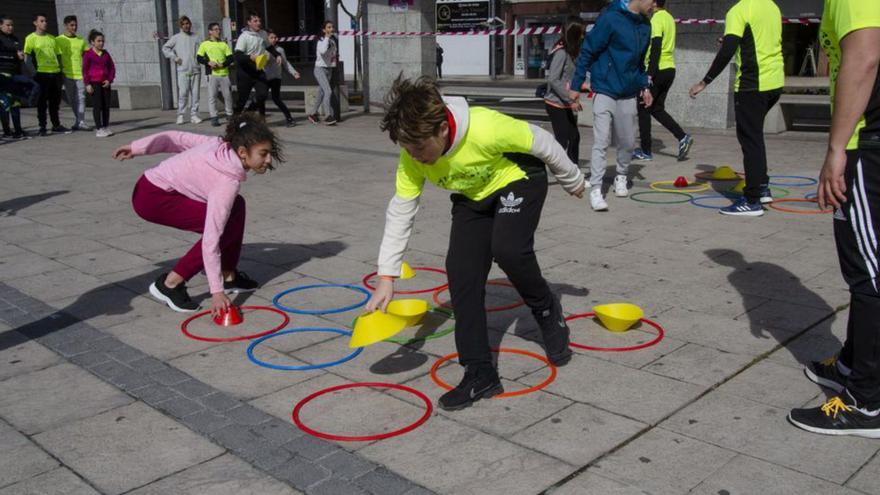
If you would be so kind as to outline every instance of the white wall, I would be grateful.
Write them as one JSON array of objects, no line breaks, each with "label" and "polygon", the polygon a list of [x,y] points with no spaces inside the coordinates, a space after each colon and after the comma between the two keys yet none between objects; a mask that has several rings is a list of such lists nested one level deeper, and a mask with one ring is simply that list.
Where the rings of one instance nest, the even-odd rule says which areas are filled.
[{"label": "white wall", "polygon": [[[489,75],[489,36],[437,36],[437,41],[444,50],[442,70],[444,77],[448,75]],[[499,41],[504,38],[498,37]]]},{"label": "white wall", "polygon": [[[339,52],[340,60],[344,61],[346,80],[350,80],[354,73],[354,37],[350,36],[339,36]],[[339,31],[346,31],[351,30],[350,18],[340,6],[337,17],[339,26],[337,27]],[[357,0],[340,0],[340,3],[344,5],[352,14],[356,14],[357,4]]]}]

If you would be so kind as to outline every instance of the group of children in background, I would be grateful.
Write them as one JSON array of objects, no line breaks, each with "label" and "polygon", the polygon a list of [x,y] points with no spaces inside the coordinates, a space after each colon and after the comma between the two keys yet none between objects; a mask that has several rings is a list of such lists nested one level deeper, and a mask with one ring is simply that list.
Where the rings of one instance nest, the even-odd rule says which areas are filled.
[{"label": "group of children in background", "polygon": [[[85,108],[86,94],[91,96],[97,137],[106,137],[113,134],[109,127],[109,114],[111,86],[115,77],[115,67],[112,57],[104,48],[104,34],[94,29],[89,33],[88,41],[77,35],[78,22],[76,16],[66,16],[63,21],[66,30],[62,35],[54,36],[47,32],[47,15],[35,14],[33,20],[35,31],[26,37],[23,46],[14,33],[14,23],[10,16],[0,13],[0,75],[6,83],[4,87],[13,95],[8,105],[0,105],[0,122],[3,128],[3,137],[9,139],[24,139],[29,137],[21,125],[20,108],[23,100],[36,99],[40,137],[53,133],[68,133],[78,130],[92,130],[85,122]],[[74,113],[74,125],[69,129],[62,125],[59,116],[62,88]],[[25,76],[27,68],[34,73],[33,78]],[[47,120],[51,121],[51,130],[47,126]],[[20,90],[30,85],[32,89]]]}]

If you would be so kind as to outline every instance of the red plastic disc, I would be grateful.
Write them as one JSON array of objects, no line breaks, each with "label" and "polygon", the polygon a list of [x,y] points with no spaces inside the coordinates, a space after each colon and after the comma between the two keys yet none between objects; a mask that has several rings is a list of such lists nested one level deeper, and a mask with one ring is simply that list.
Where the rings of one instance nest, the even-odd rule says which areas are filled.
[{"label": "red plastic disc", "polygon": [[[601,347],[591,346],[570,342],[570,346],[582,349],[603,352],[628,352],[643,349],[657,344],[664,338],[665,333],[661,325],[646,318],[641,318],[640,321],[653,327],[659,332],[656,338],[646,343],[625,347]],[[577,319],[595,317],[595,312],[589,312],[587,313],[577,314],[564,318],[566,322]]]},{"label": "red plastic disc", "polygon": [[[556,367],[544,356],[529,351],[509,348],[499,348],[491,350],[494,352],[505,352],[522,355],[534,358],[546,364],[550,370],[549,376],[542,382],[534,386],[510,392],[505,392],[494,397],[499,398],[512,397],[524,395],[534,392],[544,388],[555,380],[557,373]],[[435,362],[430,371],[430,375],[433,381],[440,387],[447,390],[452,390],[453,387],[440,379],[437,374],[437,371],[442,364],[459,356],[457,352],[442,357]]]},{"label": "red plastic disc", "polygon": [[283,317],[282,323],[271,329],[250,335],[246,335],[229,337],[208,337],[196,335],[188,331],[188,325],[193,321],[197,319],[211,314],[211,311],[204,311],[192,316],[184,321],[181,325],[181,330],[183,334],[192,339],[200,341],[211,342],[229,342],[250,340],[264,336],[278,331],[285,327],[289,322],[289,318],[286,313],[273,307],[261,306],[241,306],[240,309],[245,310],[267,310],[278,314]]},{"label": "red plastic disc", "polygon": [[[420,426],[428,420],[434,410],[431,401],[424,393],[410,387],[398,384],[374,382],[364,382],[339,385],[320,390],[306,397],[296,404],[292,412],[292,420],[302,431],[319,438],[337,441],[369,441],[380,440],[404,434]],[[414,395],[423,401],[426,407],[426,411],[416,422],[399,429],[380,434],[359,436],[349,436],[326,433],[310,428],[302,422],[299,416],[302,409],[309,402],[320,396],[340,390],[363,387],[368,388],[387,388],[405,391]]]},{"label": "red plastic disc", "polygon": [[[487,308],[486,312],[496,312],[514,309],[525,304],[523,300],[507,305]],[[452,306],[446,303],[440,301],[439,296],[442,292],[448,290],[448,286],[437,290],[432,296],[434,303],[443,308],[453,310]],[[508,281],[502,281],[488,281],[487,285],[501,286],[514,288],[513,284]]]},{"label": "red plastic disc", "polygon": [[[444,289],[448,287],[448,283],[431,288],[416,290],[395,290],[394,294],[410,295],[430,293],[435,291]],[[377,272],[372,272],[364,277],[362,280],[362,284],[368,289],[374,291],[375,287],[368,282],[379,273]],[[448,273],[444,270],[439,268],[429,267],[413,267],[413,270],[418,271],[425,271],[439,273],[445,275]]]}]

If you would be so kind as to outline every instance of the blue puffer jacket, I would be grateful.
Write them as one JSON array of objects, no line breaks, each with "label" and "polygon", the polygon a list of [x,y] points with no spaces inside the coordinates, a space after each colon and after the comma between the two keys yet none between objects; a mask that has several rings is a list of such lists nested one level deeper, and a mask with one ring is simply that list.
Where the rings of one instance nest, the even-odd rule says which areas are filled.
[{"label": "blue puffer jacket", "polygon": [[572,89],[580,88],[589,72],[592,91],[617,99],[629,98],[635,96],[650,84],[644,65],[644,61],[651,33],[650,21],[644,16],[630,12],[620,1],[614,1],[598,19],[594,27],[585,38],[576,64],[576,68],[571,85]]}]

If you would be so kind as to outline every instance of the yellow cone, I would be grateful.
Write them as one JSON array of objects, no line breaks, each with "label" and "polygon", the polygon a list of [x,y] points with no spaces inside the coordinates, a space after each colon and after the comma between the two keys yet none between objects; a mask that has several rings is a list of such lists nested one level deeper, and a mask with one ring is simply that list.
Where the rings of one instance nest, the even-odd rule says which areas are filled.
[{"label": "yellow cone", "polygon": [[398,299],[390,302],[387,308],[388,313],[404,319],[407,327],[411,327],[419,324],[427,312],[429,308],[428,302],[420,299]]},{"label": "yellow cone", "polygon": [[258,70],[263,70],[266,66],[268,62],[268,55],[264,53],[263,54],[257,55],[254,61],[256,66]]},{"label": "yellow cone", "polygon": [[377,310],[371,313],[362,315],[357,318],[349,345],[350,348],[355,348],[367,346],[381,341],[393,336],[403,330],[406,326],[406,322],[404,318]]},{"label": "yellow cone", "polygon": [[624,332],[628,330],[645,315],[643,310],[636,305],[628,303],[612,303],[593,307],[593,311],[599,319],[602,324],[609,330],[615,332]]},{"label": "yellow cone", "polygon": [[731,188],[731,192],[740,193],[740,194],[744,193],[745,184],[745,180],[743,179],[744,180],[740,180],[738,184],[732,189]]},{"label": "yellow cone", "polygon": [[416,276],[416,272],[408,263],[404,261],[401,268],[401,274],[400,278],[404,280],[406,279],[410,279]]},{"label": "yellow cone", "polygon": [[728,165],[721,165],[714,170],[712,174],[713,179],[725,180],[729,180],[734,179],[738,177],[735,171]]}]

